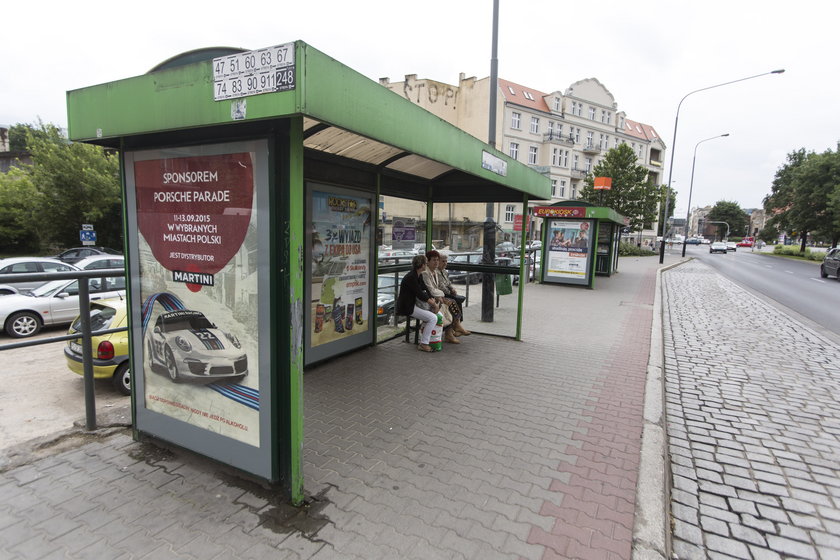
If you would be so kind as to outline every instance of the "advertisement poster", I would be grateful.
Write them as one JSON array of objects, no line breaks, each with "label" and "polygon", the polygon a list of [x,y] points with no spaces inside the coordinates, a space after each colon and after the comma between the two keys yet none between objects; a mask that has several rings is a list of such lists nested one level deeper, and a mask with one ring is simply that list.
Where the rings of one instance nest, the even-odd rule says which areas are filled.
[{"label": "advertisement poster", "polygon": [[416,220],[415,218],[394,217],[392,221],[392,227],[391,244],[393,249],[412,249],[417,241]]},{"label": "advertisement poster", "polygon": [[257,293],[257,216],[255,204],[254,152],[245,152],[134,160],[133,167],[137,215],[143,352],[143,396],[147,409],[253,446],[259,446],[259,373]]},{"label": "advertisement poster", "polygon": [[370,259],[371,243],[371,198],[314,190],[311,194],[311,271],[312,275],[311,296],[312,301],[310,334],[312,348],[348,338],[354,335],[368,331],[371,306],[369,302],[372,263]]},{"label": "advertisement poster", "polygon": [[549,220],[548,239],[548,257],[545,275],[548,279],[556,279],[573,283],[584,283],[588,282],[589,265],[592,252],[592,222],[587,220],[566,219]]}]

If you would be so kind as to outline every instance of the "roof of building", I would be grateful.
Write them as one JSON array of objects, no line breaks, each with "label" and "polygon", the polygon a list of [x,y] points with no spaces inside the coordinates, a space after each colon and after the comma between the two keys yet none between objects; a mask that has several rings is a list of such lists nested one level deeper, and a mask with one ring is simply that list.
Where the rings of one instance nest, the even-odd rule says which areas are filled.
[{"label": "roof of building", "polygon": [[547,94],[531,88],[500,78],[498,80],[499,88],[506,101],[544,112],[551,112],[544,99]]},{"label": "roof of building", "polygon": [[658,134],[652,126],[625,118],[625,133],[638,138],[649,141],[661,140]]}]

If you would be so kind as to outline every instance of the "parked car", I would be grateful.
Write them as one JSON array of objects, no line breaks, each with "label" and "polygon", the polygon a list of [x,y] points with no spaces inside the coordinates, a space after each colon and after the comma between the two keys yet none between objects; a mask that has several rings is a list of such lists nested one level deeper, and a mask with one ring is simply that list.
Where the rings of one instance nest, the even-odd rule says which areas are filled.
[{"label": "parked car", "polygon": [[711,244],[709,250],[710,254],[713,253],[722,253],[727,254],[727,247],[726,243],[722,242],[715,242]]},{"label": "parked car", "polygon": [[193,310],[176,310],[159,315],[152,330],[147,333],[145,343],[148,358],[153,369],[162,368],[167,372],[171,381],[175,383],[188,382],[196,383],[227,382],[238,381],[248,375],[248,359],[236,336],[220,329],[208,319],[202,312]]},{"label": "parked car", "polygon": [[[541,264],[541,251],[535,251],[526,258],[526,264],[529,270],[529,281],[533,281],[539,277]],[[518,267],[520,266],[520,260],[518,256],[511,259],[511,265]],[[513,275],[512,282],[517,285],[520,276],[518,274]]]},{"label": "parked car", "polygon": [[822,278],[825,278],[831,275],[835,276],[840,281],[840,248],[834,248],[829,250],[820,266],[820,273]]},{"label": "parked car", "polygon": [[97,247],[88,246],[84,247],[79,247],[68,249],[58,254],[55,258],[67,263],[74,264],[86,257],[97,255],[119,255],[123,254],[119,251],[105,247]]},{"label": "parked car", "polygon": [[458,263],[475,264],[480,264],[483,256],[484,255],[476,253],[477,254],[467,254],[451,256],[448,260],[447,269],[450,281],[460,283],[479,283],[483,277],[481,272],[466,271],[457,269]]},{"label": "parked car", "polygon": [[[26,294],[13,294],[0,298],[0,323],[8,335],[15,338],[34,336],[45,326],[71,323],[79,315],[79,285],[77,280],[57,280],[45,284]],[[113,277],[111,278],[94,278],[89,280],[90,300],[122,296],[125,294],[125,277]]]},{"label": "parked car", "polygon": [[735,245],[738,247],[753,247],[753,242],[749,240],[742,240]]},{"label": "parked car", "polygon": [[685,241],[686,246],[687,245],[697,245],[701,244],[701,239],[699,238],[693,237],[695,238],[690,238]]},{"label": "parked car", "polygon": [[386,273],[378,276],[377,283],[377,325],[382,325],[389,324],[395,312],[395,304],[399,289],[399,285],[405,273]]},{"label": "parked car", "polygon": [[502,257],[513,256],[517,252],[516,248],[512,242],[502,242],[496,245],[496,257]]},{"label": "parked car", "polygon": [[125,267],[123,255],[95,255],[93,256],[86,257],[76,263],[75,266],[82,270],[109,269],[117,268],[122,269]]},{"label": "parked car", "polygon": [[396,250],[380,250],[378,253],[378,259],[381,265],[405,264],[410,263],[412,258],[418,254],[408,250],[402,250],[398,249]]},{"label": "parked car", "polygon": [[[46,273],[47,272],[59,272],[79,270],[76,266],[68,264],[53,258],[29,257],[14,257],[12,258],[0,259],[0,274]],[[13,282],[0,286],[0,295],[5,295],[19,293],[25,293],[46,283],[45,281],[28,281],[26,282]]]},{"label": "parked car", "polygon": [[[128,331],[91,337],[94,378],[111,379],[116,390],[125,395],[130,395],[131,390],[128,341]],[[91,331],[97,331],[127,327],[126,301],[121,298],[95,300],[90,303],[90,311]],[[82,338],[68,341],[64,349],[65,358],[69,369],[79,375],[83,375],[83,357]],[[81,320],[78,316],[68,329],[68,334],[74,334],[81,331]]]},{"label": "parked car", "polygon": [[725,242],[727,250],[728,251],[736,252],[737,250],[737,244],[734,242]]}]

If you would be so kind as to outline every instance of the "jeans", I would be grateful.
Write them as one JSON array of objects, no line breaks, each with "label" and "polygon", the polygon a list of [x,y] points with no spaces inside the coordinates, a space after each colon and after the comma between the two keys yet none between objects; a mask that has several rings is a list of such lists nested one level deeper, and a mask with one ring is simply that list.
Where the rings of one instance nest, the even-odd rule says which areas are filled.
[{"label": "jeans", "polygon": [[437,314],[427,310],[425,310],[415,305],[414,309],[411,316],[418,319],[423,322],[423,327],[420,336],[420,343],[425,345],[429,344],[432,331],[437,322]]}]

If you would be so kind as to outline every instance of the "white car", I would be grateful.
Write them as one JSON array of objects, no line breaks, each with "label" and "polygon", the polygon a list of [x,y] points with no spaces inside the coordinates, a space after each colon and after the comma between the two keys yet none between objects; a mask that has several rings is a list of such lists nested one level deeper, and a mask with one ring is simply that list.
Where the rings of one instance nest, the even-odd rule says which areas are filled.
[{"label": "white car", "polygon": [[[45,284],[26,294],[14,294],[0,297],[0,324],[9,336],[16,338],[35,336],[44,326],[70,324],[79,314],[79,289],[77,280],[57,280]],[[125,292],[125,277],[114,277],[89,279],[90,300],[124,296]]]},{"label": "white car", "polygon": [[[14,257],[12,258],[0,259],[0,274],[21,274],[38,273],[59,272],[79,270],[76,266],[68,264],[54,258],[38,257]],[[28,281],[24,282],[11,282],[6,284],[0,285],[0,295],[4,295],[20,293],[25,293],[46,283],[45,281]]]},{"label": "white car", "polygon": [[146,334],[146,348],[152,367],[165,369],[171,380],[176,383],[186,382],[201,383],[226,382],[236,382],[248,375],[248,359],[236,336],[220,329],[206,318],[202,312],[191,310],[177,310],[161,314],[157,319],[153,330]]},{"label": "white car", "polygon": [[105,269],[114,268],[125,269],[124,257],[120,255],[95,255],[93,256],[86,257],[76,262],[75,266],[82,270]]}]

